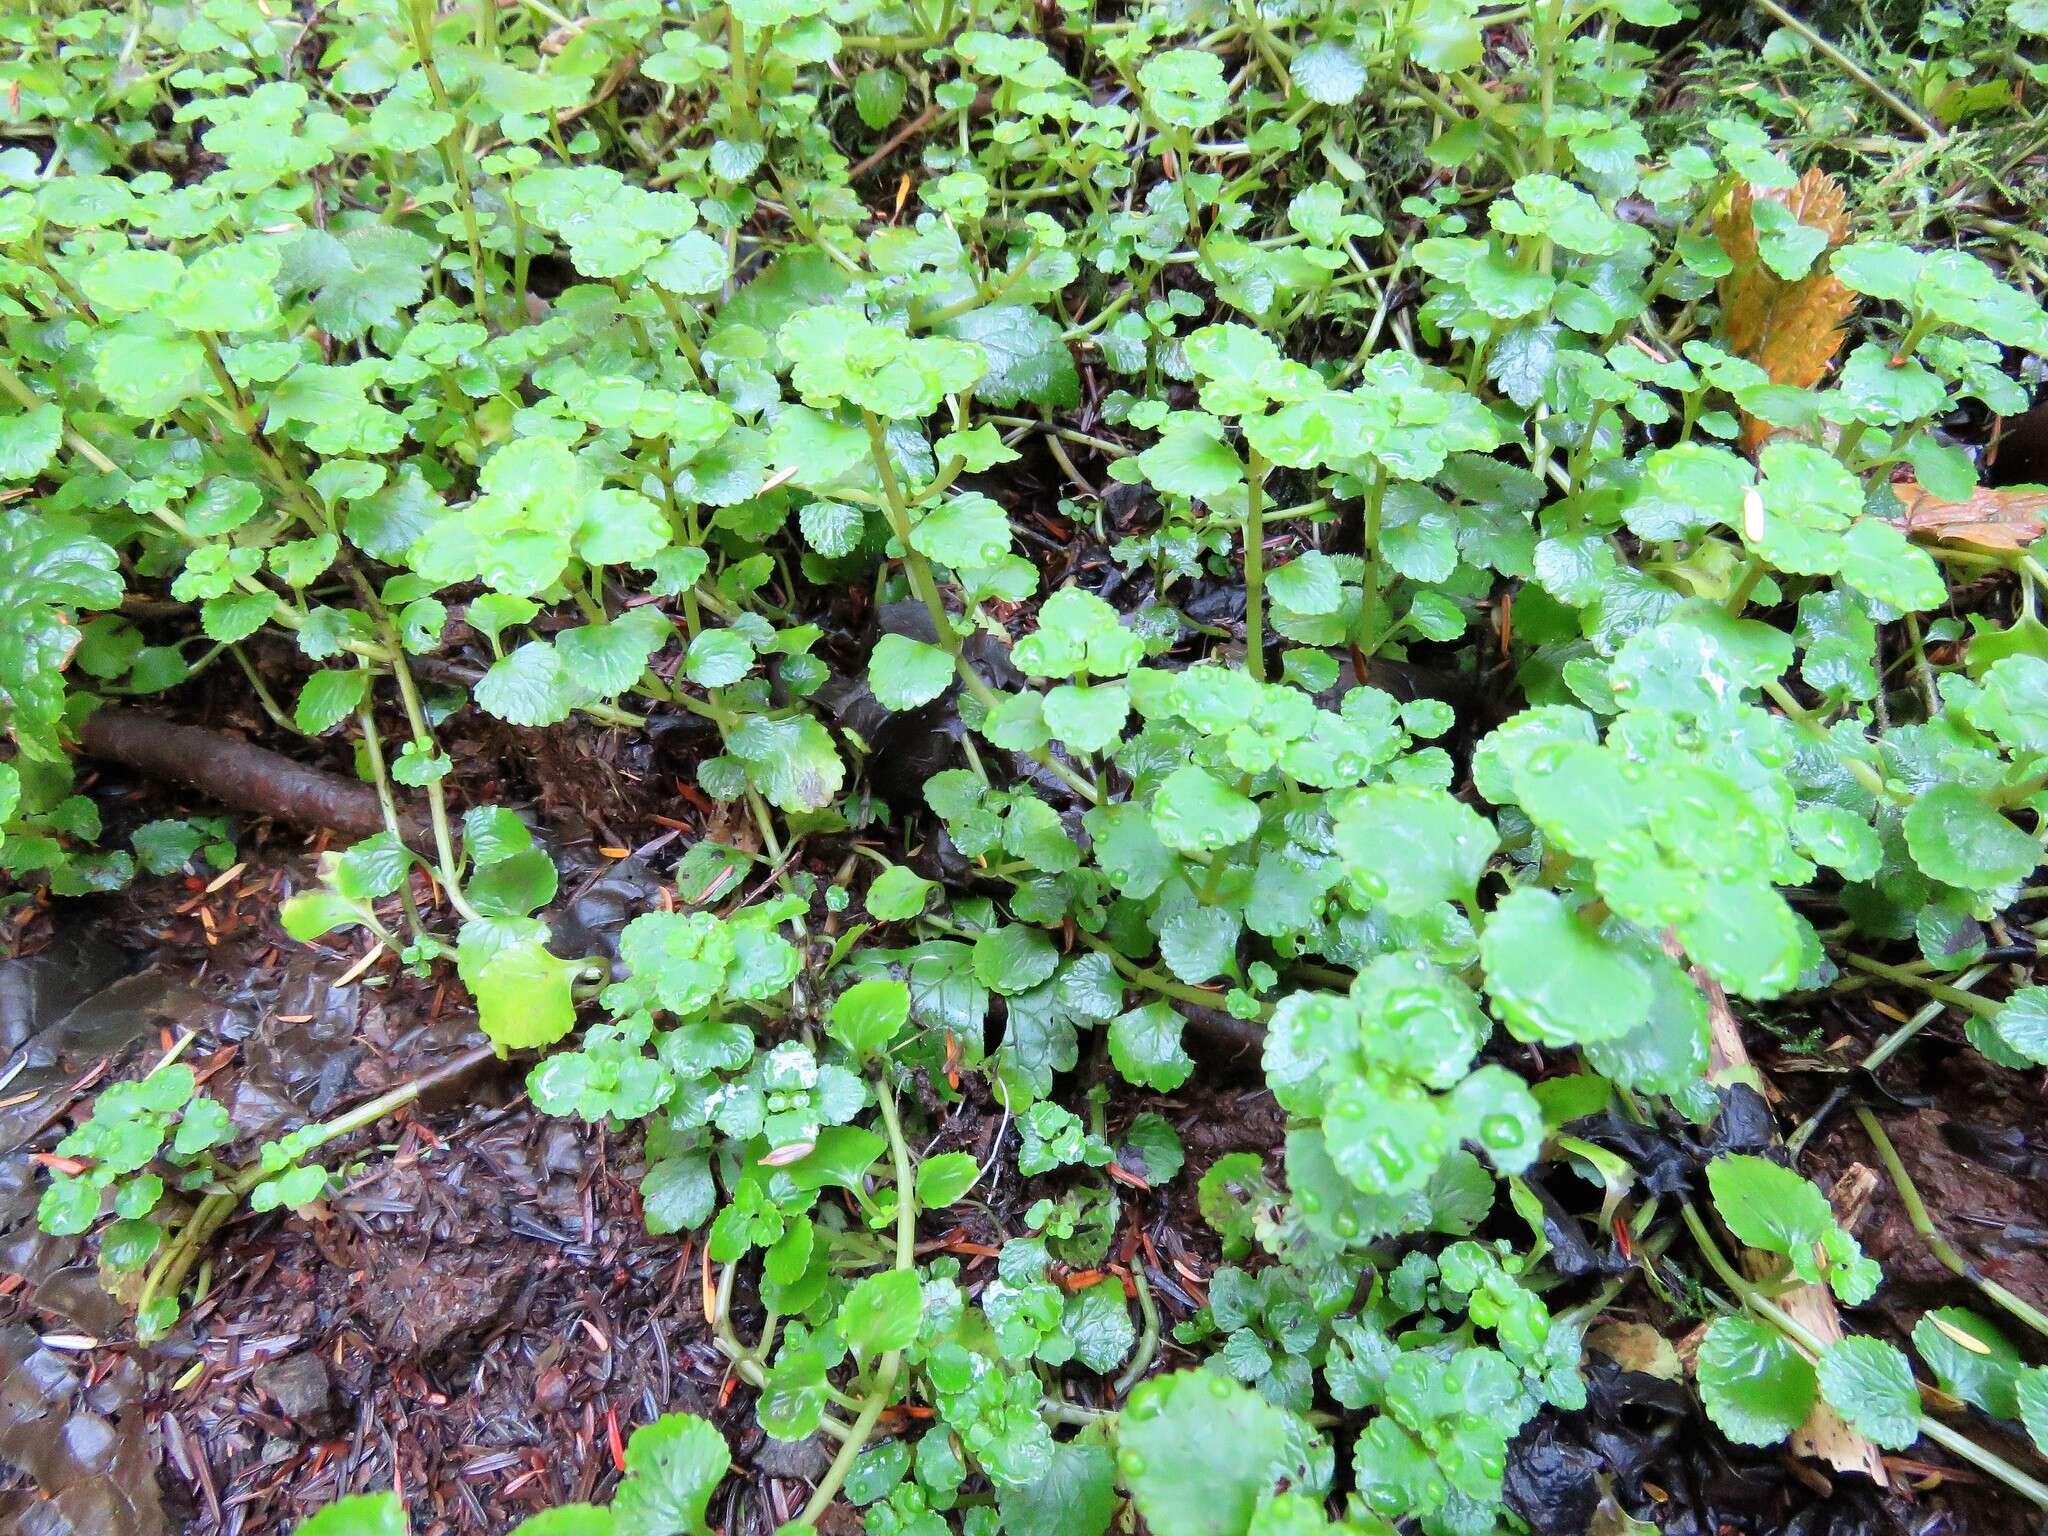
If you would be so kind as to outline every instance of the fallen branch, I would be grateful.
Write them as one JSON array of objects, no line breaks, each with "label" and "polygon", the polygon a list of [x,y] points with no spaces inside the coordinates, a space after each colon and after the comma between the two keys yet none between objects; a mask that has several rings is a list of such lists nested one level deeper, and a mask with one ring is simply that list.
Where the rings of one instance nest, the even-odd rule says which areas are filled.
[{"label": "fallen branch", "polygon": [[[182,725],[119,707],[103,707],[87,719],[80,731],[79,746],[87,755],[121,764],[150,777],[181,783],[233,809],[275,819],[307,830],[328,829],[355,839],[384,831],[384,821],[375,789],[206,728]],[[432,851],[431,833],[410,817],[400,823],[408,844],[421,851]]]}]

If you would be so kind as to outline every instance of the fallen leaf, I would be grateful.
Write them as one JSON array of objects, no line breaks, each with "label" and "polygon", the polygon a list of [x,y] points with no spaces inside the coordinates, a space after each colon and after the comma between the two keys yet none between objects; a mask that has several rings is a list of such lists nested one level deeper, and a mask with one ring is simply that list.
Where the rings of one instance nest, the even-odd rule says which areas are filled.
[{"label": "fallen leaf", "polygon": [[1646,1374],[1666,1380],[1681,1379],[1683,1368],[1678,1351],[1659,1331],[1645,1324],[1618,1322],[1596,1326],[1587,1333],[1584,1341],[1587,1348],[1611,1360],[1624,1371]]},{"label": "fallen leaf", "polygon": [[[1731,351],[1762,366],[1774,383],[1804,389],[1817,385],[1843,343],[1845,323],[1857,302],[1856,296],[1829,273],[1825,251],[1803,278],[1787,283],[1760,260],[1753,211],[1759,197],[1782,204],[1805,226],[1824,232],[1829,251],[1849,237],[1845,192],[1838,181],[1817,169],[1810,169],[1792,188],[1737,187],[1726,212],[1715,220],[1715,236],[1735,266],[1718,284],[1726,343]],[[1744,414],[1741,441],[1752,454],[1774,431],[1770,424]]]},{"label": "fallen leaf", "polygon": [[1965,502],[1946,501],[1934,496],[1917,482],[1907,479],[1894,482],[1891,487],[1903,510],[1903,526],[1910,535],[1997,552],[2007,552],[2028,547],[2048,529],[2048,492],[1978,487]]}]

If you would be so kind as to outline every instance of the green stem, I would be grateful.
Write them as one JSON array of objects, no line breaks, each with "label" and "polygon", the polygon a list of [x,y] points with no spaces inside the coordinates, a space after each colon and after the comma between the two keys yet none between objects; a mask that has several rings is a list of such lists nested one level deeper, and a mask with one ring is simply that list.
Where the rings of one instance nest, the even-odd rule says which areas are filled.
[{"label": "green stem", "polygon": [[[374,709],[367,696],[358,711],[358,722],[363,735],[365,757],[370,768],[387,833],[400,848],[405,846],[398,810],[374,716]],[[426,934],[411,892],[411,870],[409,864],[400,891],[409,933],[416,944],[425,939]]]},{"label": "green stem", "polygon": [[1264,682],[1266,669],[1262,590],[1263,574],[1263,479],[1268,465],[1256,449],[1248,452],[1247,506],[1244,533],[1244,569],[1246,593],[1246,659],[1248,671],[1254,680]]},{"label": "green stem", "polygon": [[436,108],[451,115],[455,125],[436,147],[449,183],[455,187],[471,264],[472,300],[479,322],[489,327],[486,278],[474,194],[466,167],[457,151],[458,136],[463,132],[462,116],[455,108],[438,69],[432,45],[432,26],[436,14],[434,0],[410,0],[406,9],[415,47]]},{"label": "green stem", "polygon": [[[1826,1351],[1826,1344],[1735,1270],[1722,1253],[1695,1207],[1689,1202],[1679,1209],[1708,1263],[1744,1306],[1777,1328],[1807,1354],[1816,1359]],[[1918,1428],[1927,1438],[2016,1491],[2040,1507],[2048,1510],[2048,1487],[1938,1420],[1922,1415]]]},{"label": "green stem", "polygon": [[[240,1170],[224,1188],[206,1195],[152,1268],[136,1300],[139,1315],[159,1296],[176,1296],[209,1239],[228,1221],[244,1196],[275,1174],[258,1163]],[[362,1104],[331,1121],[298,1133],[303,1155],[367,1125],[417,1099],[424,1090],[458,1076],[496,1055],[494,1046],[483,1045],[466,1052],[427,1073]]]},{"label": "green stem", "polygon": [[[1830,733],[1813,714],[1800,703],[1782,683],[1773,681],[1763,684],[1763,691],[1787,717],[1818,741],[1825,743],[1833,741]],[[1887,783],[1877,769],[1858,757],[1844,756],[1839,761],[1863,787],[1878,797],[1895,801],[1910,799],[1909,795]]]},{"label": "green stem", "polygon": [[1745,564],[1725,604],[1725,611],[1732,615],[1741,615],[1756,587],[1766,573],[1766,564],[1761,558],[1752,555]]},{"label": "green stem", "polygon": [[[902,1362],[902,1351],[886,1351],[878,1361],[867,1399],[851,1430],[799,1518],[801,1524],[814,1528],[837,1494],[891,1400]],[[912,1270],[914,1265],[917,1206],[907,1144],[904,1138],[893,1091],[886,1078],[878,1075],[875,1081],[878,1107],[889,1141],[897,1193],[895,1270]]]},{"label": "green stem", "polygon": [[1753,0],[1759,9],[1808,42],[1816,52],[1834,64],[1864,89],[1910,125],[1932,144],[1945,142],[1945,135],[1930,121],[1882,84],[1860,65],[1804,22],[1773,0]]},{"label": "green stem", "polygon": [[[450,902],[463,917],[473,921],[481,919],[481,915],[467,900],[461,888],[461,868],[456,858],[445,796],[438,779],[425,784],[438,862]],[[393,652],[393,672],[415,741],[430,755],[438,750],[395,630],[388,635]]]},{"label": "green stem", "polygon": [[[1181,983],[1132,961],[1099,937],[1081,930],[1076,934],[1087,946],[1103,954],[1126,979],[1168,998],[1211,1009],[1221,1009],[1226,1001],[1224,994],[1205,990]],[[1260,1023],[1271,1017],[1271,1007],[1262,1006],[1255,1017]]]},{"label": "green stem", "polygon": [[1113,1393],[1121,1400],[1143,1377],[1156,1355],[1161,1335],[1160,1315],[1141,1262],[1134,1258],[1130,1266],[1143,1325],[1143,1329],[1136,1352],[1113,1386]]},{"label": "green stem", "polygon": [[[1920,1009],[1905,1023],[1885,1037],[1867,1056],[1862,1064],[1864,1073],[1874,1073],[1941,1013],[1945,1004],[1936,999]],[[1994,968],[1987,965],[1973,968],[1957,977],[1958,984],[1964,991],[1981,981]]]},{"label": "green stem", "polygon": [[1959,988],[1935,981],[1903,967],[1891,965],[1858,954],[1848,953],[1841,957],[1844,964],[1855,970],[1919,991],[1928,996],[1963,1009],[1983,1018],[1991,1018],[1999,1012],[2002,1005]]},{"label": "green stem", "polygon": [[1877,1117],[1867,1107],[1857,1106],[1855,1113],[1897,1188],[1909,1221],[1937,1259],[1954,1274],[1978,1286],[1989,1299],[2037,1332],[2048,1336],[2048,1316],[2009,1290],[1986,1277],[1936,1229],[1917,1188]]},{"label": "green stem", "polygon": [[1363,540],[1366,567],[1363,585],[1363,602],[1360,626],[1361,648],[1368,658],[1377,651],[1377,614],[1381,574],[1379,556],[1383,504],[1388,482],[1388,472],[1385,466],[1376,463],[1365,506]]}]

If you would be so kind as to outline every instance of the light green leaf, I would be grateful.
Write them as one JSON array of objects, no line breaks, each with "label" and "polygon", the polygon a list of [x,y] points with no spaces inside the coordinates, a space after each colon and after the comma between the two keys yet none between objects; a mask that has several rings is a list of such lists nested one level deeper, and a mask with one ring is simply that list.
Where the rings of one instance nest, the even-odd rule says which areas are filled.
[{"label": "light green leaf", "polygon": [[1764,1446],[1778,1444],[1805,1422],[1818,1397],[1816,1371],[1788,1340],[1767,1325],[1741,1317],[1721,1317],[1710,1325],[1697,1354],[1697,1375],[1702,1400],[1713,1423],[1731,1439],[1745,1445]]},{"label": "light green leaf", "polygon": [[730,1452],[722,1435],[710,1422],[691,1414],[667,1414],[633,1431],[626,1448],[626,1476],[614,1498],[613,1515],[623,1536],[709,1536],[705,1517],[712,1497],[730,1465]]},{"label": "light green leaf", "polygon": [[346,1496],[325,1507],[296,1528],[295,1536],[406,1536],[409,1527],[402,1504],[394,1492]]},{"label": "light green leaf", "polygon": [[871,653],[868,670],[869,686],[877,701],[887,709],[900,711],[917,708],[939,697],[953,681],[956,669],[952,656],[942,648],[895,633],[883,634]]},{"label": "light green leaf", "polygon": [[458,969],[477,1004],[479,1028],[501,1049],[534,1049],[555,1043],[575,1026],[575,1012],[571,983],[583,963],[554,956],[537,940],[524,940],[482,954],[467,944],[458,949]]},{"label": "light green leaf", "polygon": [[1930,877],[1966,890],[1990,890],[2024,879],[2041,863],[2042,853],[2036,842],[1970,789],[1954,782],[1934,786],[1915,798],[1904,819],[1905,839],[1916,863]]},{"label": "light green leaf", "polygon": [[1285,1415],[1218,1371],[1179,1371],[1151,1378],[1132,1392],[1118,1428],[1118,1469],[1140,1513],[1156,1536],[1245,1536],[1257,1506],[1289,1472],[1290,1429]]},{"label": "light green leaf", "polygon": [[361,669],[319,671],[312,675],[303,686],[294,711],[294,722],[299,730],[310,735],[320,735],[354,713],[368,694],[369,673]]},{"label": "light green leaf", "polygon": [[533,727],[557,724],[568,717],[574,706],[575,690],[564,668],[560,653],[548,642],[533,639],[494,663],[472,689],[476,703],[485,711],[512,724]]},{"label": "light green leaf", "polygon": [[1076,752],[1091,753],[1106,751],[1120,739],[1130,711],[1128,690],[1120,683],[1106,683],[1089,686],[1062,684],[1048,691],[1043,704],[1044,721],[1052,736]]},{"label": "light green leaf", "polygon": [[1260,817],[1257,805],[1201,768],[1190,765],[1176,769],[1161,783],[1150,809],[1150,822],[1161,844],[1183,852],[1217,852],[1249,839],[1258,829]]},{"label": "light green leaf", "polygon": [[1481,937],[1487,989],[1506,1024],[1517,1037],[1555,1046],[1618,1037],[1638,1027],[1648,1015],[1652,993],[1647,974],[1626,951],[1611,943],[1549,891],[1526,887],[1511,892],[1490,915]]},{"label": "light green leaf", "polygon": [[1822,1353],[1816,1369],[1822,1395],[1853,1429],[1884,1449],[1905,1450],[1920,1436],[1920,1398],[1904,1353],[1877,1338],[1859,1337],[1840,1340]]},{"label": "light green leaf", "polygon": [[839,1330],[857,1356],[871,1359],[888,1352],[902,1350],[916,1341],[922,1319],[922,1290],[915,1271],[907,1269],[892,1269],[856,1282],[839,1309]]},{"label": "light green leaf", "polygon": [[911,993],[904,982],[889,977],[858,981],[839,996],[833,1004],[829,1033],[857,1057],[871,1057],[883,1053],[908,1020]]},{"label": "light green leaf", "polygon": [[915,1179],[918,1204],[926,1210],[942,1210],[953,1205],[971,1189],[979,1177],[980,1166],[972,1155],[964,1152],[949,1152],[927,1157],[917,1167]]},{"label": "light green leaf", "polygon": [[19,482],[33,479],[47,467],[53,458],[62,436],[63,414],[57,405],[44,405],[0,419],[0,481]]},{"label": "light green leaf", "polygon": [[1161,1092],[1170,1092],[1186,1081],[1194,1064],[1182,1045],[1183,1022],[1178,1012],[1167,1001],[1159,1000],[1118,1015],[1109,1025],[1108,1044],[1112,1062],[1127,1081]]},{"label": "light green leaf", "polygon": [[1443,790],[1411,785],[1374,785],[1359,791],[1341,805],[1334,828],[1335,845],[1354,884],[1370,899],[1397,917],[1416,916],[1445,901],[1470,898],[1500,840],[1493,826]]},{"label": "light green leaf", "polygon": [[902,921],[922,914],[935,885],[904,866],[892,865],[875,878],[866,893],[865,902],[869,915],[880,922]]}]

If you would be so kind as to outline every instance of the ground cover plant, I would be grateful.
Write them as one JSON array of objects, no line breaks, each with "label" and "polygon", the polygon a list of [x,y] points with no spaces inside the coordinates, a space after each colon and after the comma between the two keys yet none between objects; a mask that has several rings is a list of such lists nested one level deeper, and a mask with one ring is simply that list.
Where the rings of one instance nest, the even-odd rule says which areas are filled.
[{"label": "ground cover plant", "polygon": [[[0,857],[28,922],[156,878],[217,889],[246,829],[211,805],[341,830],[273,920],[400,999],[415,980],[466,1005],[539,1111],[635,1146],[644,1227],[701,1268],[702,1319],[759,1434],[828,1452],[781,1527],[1051,1536],[1648,1530],[1686,1507],[1600,1465],[1598,1507],[1554,1509],[1513,1474],[1531,1439],[1587,1410],[1595,1362],[1693,1393],[1723,1447],[1815,1446],[1894,1489],[1944,1477],[2048,1509],[2048,1316],[1941,1235],[1883,1127],[1877,1070],[1941,1037],[2019,1101],[2048,1066],[2048,989],[2031,974],[2048,785],[2048,637],[2024,424],[2041,380],[2046,11],[2036,1],[1718,14],[1668,0],[1090,5],[837,0],[340,0],[30,1],[0,21],[8,107],[0,156]],[[435,1077],[251,1138],[186,1057],[189,1038],[79,1100],[40,1156],[43,1230],[88,1235],[140,1348],[178,1339],[216,1285],[215,1241],[247,1213],[320,1214],[360,1166],[361,1133],[422,1102]],[[643,896],[605,933],[571,919],[561,830],[501,781],[546,752],[646,750],[671,814]],[[1779,1040],[1840,1079],[1823,1113],[1852,1121],[1957,1288],[1952,1305],[1885,1312],[1886,1274],[1800,1160],[1820,1122],[1776,1124],[1750,1051]],[[741,1467],[709,1417],[668,1412],[614,1429],[615,1487],[516,1524],[528,1536],[697,1534]],[[1233,1073],[1271,1095],[1272,1144],[1197,1160],[1169,1111],[1176,1091]],[[1134,1214],[1181,1182],[1218,1262],[1165,1317]],[[183,778],[197,809],[116,824],[92,792],[96,759]],[[310,1536],[395,1536],[409,1528],[405,1490],[352,1489],[301,1527]],[[273,758],[221,737],[193,761],[155,720],[207,727],[224,692],[244,699]],[[999,1187],[1026,1194],[993,1243],[956,1239]]]}]

